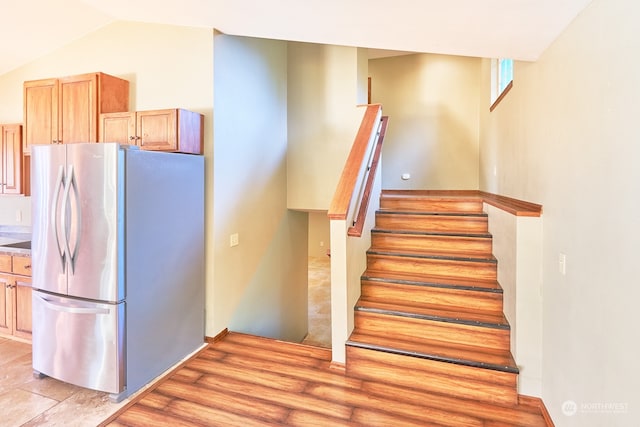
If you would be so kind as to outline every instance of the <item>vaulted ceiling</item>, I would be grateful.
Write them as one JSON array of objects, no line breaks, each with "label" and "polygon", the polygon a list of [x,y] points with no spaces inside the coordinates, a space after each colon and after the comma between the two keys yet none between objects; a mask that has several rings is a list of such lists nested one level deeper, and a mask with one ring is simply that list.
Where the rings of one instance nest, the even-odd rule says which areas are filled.
[{"label": "vaulted ceiling", "polygon": [[183,0],[170,2],[165,0],[0,0],[3,19],[0,28],[0,75],[14,69],[114,21],[123,20],[214,28],[226,34],[391,50],[437,53],[481,57],[509,57],[520,60],[534,61],[591,0],[398,0],[391,1],[371,0]]}]

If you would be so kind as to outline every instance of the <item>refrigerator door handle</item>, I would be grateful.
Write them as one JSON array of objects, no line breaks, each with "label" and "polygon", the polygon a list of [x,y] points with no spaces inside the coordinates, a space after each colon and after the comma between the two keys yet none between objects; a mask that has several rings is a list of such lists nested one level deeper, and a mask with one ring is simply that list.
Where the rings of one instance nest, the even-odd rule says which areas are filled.
[{"label": "refrigerator door handle", "polygon": [[[65,186],[64,181],[64,166],[60,165],[57,177],[54,185],[53,204],[51,211],[51,221],[56,243],[56,247],[59,254],[62,267],[62,272],[64,273],[66,269],[66,255],[63,244],[61,244],[60,237],[58,230],[61,220],[62,220],[58,206],[61,190],[62,192]],[[64,222],[61,223],[64,227]]]},{"label": "refrigerator door handle", "polygon": [[69,234],[73,231],[75,235],[75,241],[72,249],[67,239],[67,251],[69,255],[69,259],[72,275],[74,272],[77,258],[79,251],[78,251],[80,244],[80,237],[82,234],[82,218],[81,205],[79,201],[80,197],[79,196],[76,177],[74,170],[73,165],[69,165],[68,191],[67,200],[71,198],[70,191],[72,190],[72,195],[75,202],[75,211],[71,213],[72,217],[72,221],[68,222],[69,226],[73,229],[69,230]]},{"label": "refrigerator door handle", "polygon": [[[69,260],[71,259],[71,256],[69,242],[69,236],[70,232],[69,227],[69,197],[70,183],[71,181],[70,176],[72,172],[72,165],[69,165],[67,171],[67,176],[65,182],[62,200],[61,215],[61,219],[63,226],[64,250],[65,258]],[[73,267],[70,272],[73,274]]]},{"label": "refrigerator door handle", "polygon": [[51,309],[61,312],[69,313],[74,314],[109,314],[110,310],[106,308],[102,308],[74,307],[62,304],[59,304],[51,301],[38,294],[34,293],[32,297],[39,299],[43,304]]}]

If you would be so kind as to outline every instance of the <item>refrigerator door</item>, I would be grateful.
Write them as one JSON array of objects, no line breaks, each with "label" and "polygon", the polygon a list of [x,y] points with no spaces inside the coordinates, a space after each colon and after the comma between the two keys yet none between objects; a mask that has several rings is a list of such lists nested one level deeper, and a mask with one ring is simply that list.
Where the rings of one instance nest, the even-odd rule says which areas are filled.
[{"label": "refrigerator door", "polygon": [[33,323],[39,327],[33,327],[33,370],[54,378],[80,386],[111,393],[121,393],[125,388],[124,330],[125,303],[113,304],[96,303],[34,291],[32,297]]},{"label": "refrigerator door", "polygon": [[102,301],[115,302],[124,300],[124,222],[123,218],[124,188],[124,151],[118,144],[110,143],[101,144],[89,143],[67,145],[66,196],[67,203],[61,208],[61,214],[67,228],[65,252],[68,264],[68,296]]},{"label": "refrigerator door", "polygon": [[32,240],[32,264],[37,267],[33,268],[33,287],[39,289],[62,294],[67,294],[67,264],[64,241],[65,236],[63,223],[59,221],[59,212],[62,206],[65,182],[66,166],[66,148],[62,145],[35,145],[32,149]]}]

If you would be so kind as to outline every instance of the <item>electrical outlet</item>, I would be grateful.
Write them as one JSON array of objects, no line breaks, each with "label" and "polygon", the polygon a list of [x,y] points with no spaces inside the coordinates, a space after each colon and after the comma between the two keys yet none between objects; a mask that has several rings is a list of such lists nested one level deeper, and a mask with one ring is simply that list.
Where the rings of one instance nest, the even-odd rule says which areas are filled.
[{"label": "electrical outlet", "polygon": [[559,256],[559,273],[564,276],[565,274],[566,276],[566,256],[564,253],[560,253]]},{"label": "electrical outlet", "polygon": [[324,242],[322,241],[320,241],[319,244],[320,247],[323,247],[324,246]]},{"label": "electrical outlet", "polygon": [[235,233],[230,235],[230,247],[233,247],[239,245],[239,237],[238,233]]},{"label": "electrical outlet", "polygon": [[18,209],[17,211],[16,209],[16,222],[22,222],[22,211]]}]

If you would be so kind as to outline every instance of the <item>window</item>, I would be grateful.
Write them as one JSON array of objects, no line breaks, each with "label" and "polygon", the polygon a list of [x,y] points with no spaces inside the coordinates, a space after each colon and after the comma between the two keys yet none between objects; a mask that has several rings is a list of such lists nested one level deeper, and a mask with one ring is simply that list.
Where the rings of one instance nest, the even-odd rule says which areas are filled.
[{"label": "window", "polygon": [[491,70],[491,103],[490,112],[494,109],[511,88],[513,83],[513,59],[500,58],[502,59],[492,59]]}]

